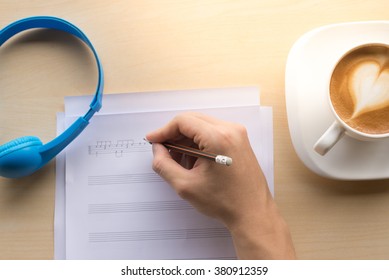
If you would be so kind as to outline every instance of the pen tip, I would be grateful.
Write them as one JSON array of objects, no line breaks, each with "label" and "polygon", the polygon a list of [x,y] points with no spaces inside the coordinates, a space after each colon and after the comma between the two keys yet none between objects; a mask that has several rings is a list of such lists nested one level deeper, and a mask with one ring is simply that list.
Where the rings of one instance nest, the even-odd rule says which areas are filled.
[{"label": "pen tip", "polygon": [[152,144],[152,142],[151,142],[145,137],[142,139],[150,144]]}]

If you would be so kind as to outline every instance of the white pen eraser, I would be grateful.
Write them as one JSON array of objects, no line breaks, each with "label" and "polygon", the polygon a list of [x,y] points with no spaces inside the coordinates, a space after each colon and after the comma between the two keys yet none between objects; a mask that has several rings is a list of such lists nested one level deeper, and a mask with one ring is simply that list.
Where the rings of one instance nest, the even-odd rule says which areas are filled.
[{"label": "white pen eraser", "polygon": [[215,159],[215,160],[217,163],[229,166],[232,165],[232,158],[225,156],[221,155],[217,155]]}]

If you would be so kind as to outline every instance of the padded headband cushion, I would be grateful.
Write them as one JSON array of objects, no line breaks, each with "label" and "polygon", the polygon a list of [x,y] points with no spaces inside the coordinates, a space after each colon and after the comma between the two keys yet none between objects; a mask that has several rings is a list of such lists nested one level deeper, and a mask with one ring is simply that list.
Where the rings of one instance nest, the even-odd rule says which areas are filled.
[{"label": "padded headband cushion", "polygon": [[42,143],[39,138],[38,138],[34,136],[25,136],[13,140],[0,146],[0,158],[14,151],[24,148],[34,146],[40,146],[43,144]]}]

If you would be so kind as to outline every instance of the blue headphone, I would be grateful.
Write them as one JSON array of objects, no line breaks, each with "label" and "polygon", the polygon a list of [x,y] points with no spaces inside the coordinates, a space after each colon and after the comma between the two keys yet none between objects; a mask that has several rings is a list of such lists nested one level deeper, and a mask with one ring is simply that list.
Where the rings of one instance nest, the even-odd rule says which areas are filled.
[{"label": "blue headphone", "polygon": [[101,108],[102,104],[103,84],[103,69],[97,54],[92,44],[82,31],[72,24],[60,18],[44,16],[39,16],[21,19],[11,24],[0,30],[0,46],[15,34],[29,29],[38,28],[44,28],[60,30],[71,34],[82,40],[85,44],[89,46],[95,57],[98,69],[98,82],[95,95],[88,111],[84,116],[77,119],[69,128],[56,138],[49,142],[43,145],[40,139],[34,136],[27,136],[18,138],[0,146],[0,176],[11,178],[16,178],[29,175],[41,168],[52,159],[80,134],[87,125],[94,114]]}]

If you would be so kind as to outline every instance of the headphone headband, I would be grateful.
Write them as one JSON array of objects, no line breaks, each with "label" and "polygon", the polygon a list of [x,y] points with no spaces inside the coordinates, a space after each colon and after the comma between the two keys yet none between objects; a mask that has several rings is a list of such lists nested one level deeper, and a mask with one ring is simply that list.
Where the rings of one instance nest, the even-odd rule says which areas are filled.
[{"label": "headphone headband", "polygon": [[[0,175],[13,178],[28,175],[39,169],[54,157],[79,135],[88,124],[93,115],[102,108],[102,100],[104,81],[103,69],[97,53],[92,44],[83,32],[74,25],[67,21],[56,17],[46,16],[36,16],[22,19],[11,23],[0,31],[0,46],[13,36],[26,30],[38,28],[54,29],[66,32],[71,34],[82,40],[91,50],[95,58],[98,70],[98,82],[94,97],[87,112],[84,116],[77,119],[71,126],[55,139],[44,145],[37,145],[38,141],[36,137],[32,140],[28,137],[23,137],[10,142],[4,145],[0,146]],[[26,144],[26,138],[28,139]]]},{"label": "headphone headband", "polygon": [[48,16],[37,16],[35,17],[30,17],[18,20],[10,24],[4,28],[0,32],[0,46],[10,38],[15,35],[23,31],[30,29],[40,28],[53,29],[63,31],[71,34],[77,37],[83,41],[90,48],[93,53],[96,60],[98,71],[98,83],[93,101],[91,102],[90,107],[93,113],[88,119],[88,120],[92,117],[95,112],[99,111],[102,105],[102,98],[104,79],[103,71],[101,63],[96,51],[92,44],[83,32],[77,27],[71,23],[60,18]]}]

